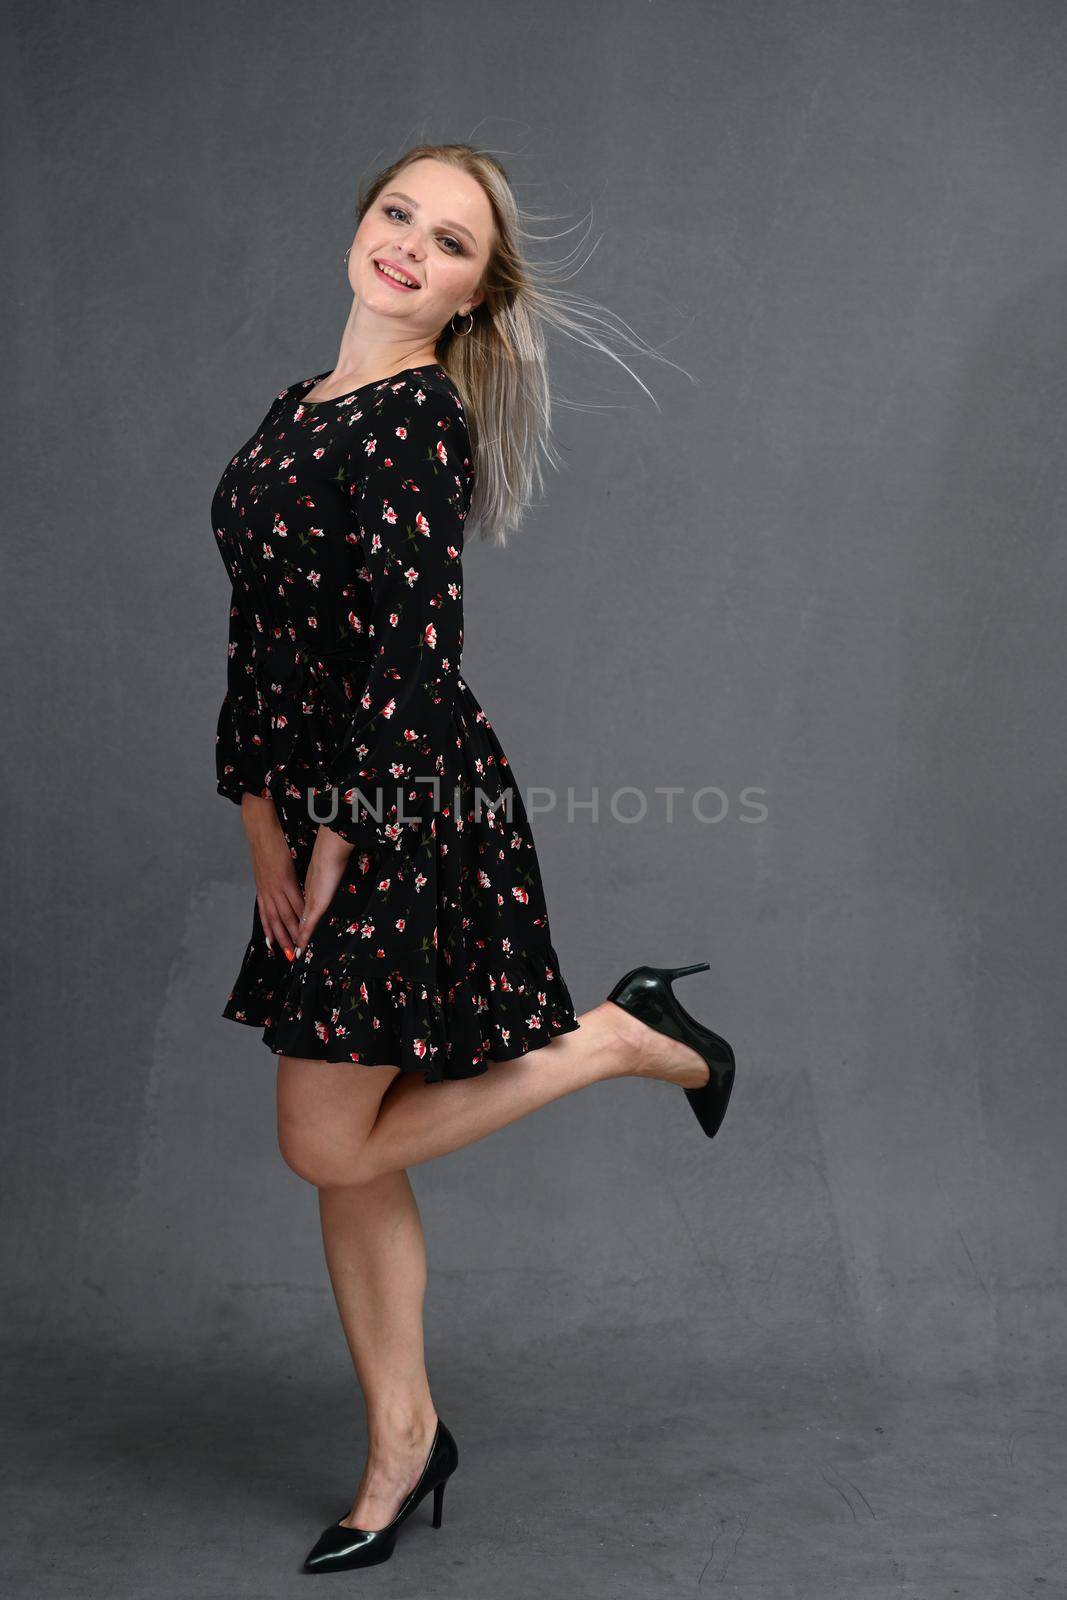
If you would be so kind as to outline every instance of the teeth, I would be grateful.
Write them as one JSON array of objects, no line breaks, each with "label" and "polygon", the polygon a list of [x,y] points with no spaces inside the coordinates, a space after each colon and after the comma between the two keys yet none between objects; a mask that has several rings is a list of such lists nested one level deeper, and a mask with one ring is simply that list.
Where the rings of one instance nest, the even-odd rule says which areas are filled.
[{"label": "teeth", "polygon": [[379,261],[376,264],[379,270],[386,275],[407,286],[413,287],[417,287],[417,285],[397,271]]}]

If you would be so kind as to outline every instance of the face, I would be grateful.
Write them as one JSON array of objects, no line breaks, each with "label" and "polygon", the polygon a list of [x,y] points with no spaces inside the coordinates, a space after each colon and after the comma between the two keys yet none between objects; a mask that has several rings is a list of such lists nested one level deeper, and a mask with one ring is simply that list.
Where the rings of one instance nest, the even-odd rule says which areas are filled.
[{"label": "face", "polygon": [[[356,233],[349,255],[348,273],[353,292],[365,310],[389,319],[400,329],[434,340],[455,313],[465,314],[485,298],[479,284],[488,263],[492,230],[492,211],[480,184],[463,171],[432,159],[422,159],[401,170],[371,204]],[[382,272],[379,262],[401,275],[411,288]]]}]

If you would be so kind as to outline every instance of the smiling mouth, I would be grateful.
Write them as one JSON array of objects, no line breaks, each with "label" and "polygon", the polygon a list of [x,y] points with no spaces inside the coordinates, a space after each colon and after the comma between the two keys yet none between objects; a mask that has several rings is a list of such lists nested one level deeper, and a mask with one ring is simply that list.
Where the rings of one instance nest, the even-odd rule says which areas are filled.
[{"label": "smiling mouth", "polygon": [[374,264],[376,271],[397,287],[410,290],[417,290],[420,286],[390,262],[375,259]]}]

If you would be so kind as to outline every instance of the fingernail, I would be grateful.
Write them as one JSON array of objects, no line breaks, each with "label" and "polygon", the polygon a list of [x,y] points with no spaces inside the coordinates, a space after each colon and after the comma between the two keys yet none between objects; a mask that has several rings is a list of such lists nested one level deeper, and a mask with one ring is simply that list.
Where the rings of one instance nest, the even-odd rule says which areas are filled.
[{"label": "fingernail", "polygon": [[272,941],[269,935],[265,935],[265,940],[267,948],[270,953],[273,953],[273,948]]},{"label": "fingernail", "polygon": [[287,946],[284,949],[285,957],[291,962],[295,959],[293,950]]},{"label": "fingernail", "polygon": [[302,955],[302,947],[297,946],[296,949],[295,954],[298,959]]}]

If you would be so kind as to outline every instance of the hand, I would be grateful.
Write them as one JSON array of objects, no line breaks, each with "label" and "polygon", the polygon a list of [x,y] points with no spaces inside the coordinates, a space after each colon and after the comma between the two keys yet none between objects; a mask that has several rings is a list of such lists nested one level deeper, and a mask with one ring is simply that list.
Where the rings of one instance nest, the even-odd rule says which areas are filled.
[{"label": "hand", "polygon": [[275,940],[290,961],[294,961],[300,920],[304,910],[304,896],[299,883],[289,846],[282,829],[272,799],[246,792],[241,801],[242,819],[250,848],[257,893],[257,903],[269,950]]},{"label": "hand", "polygon": [[354,847],[326,825],[319,825],[305,879],[303,912],[299,924],[295,956],[300,956],[311,938],[315,927],[333,899]]}]

